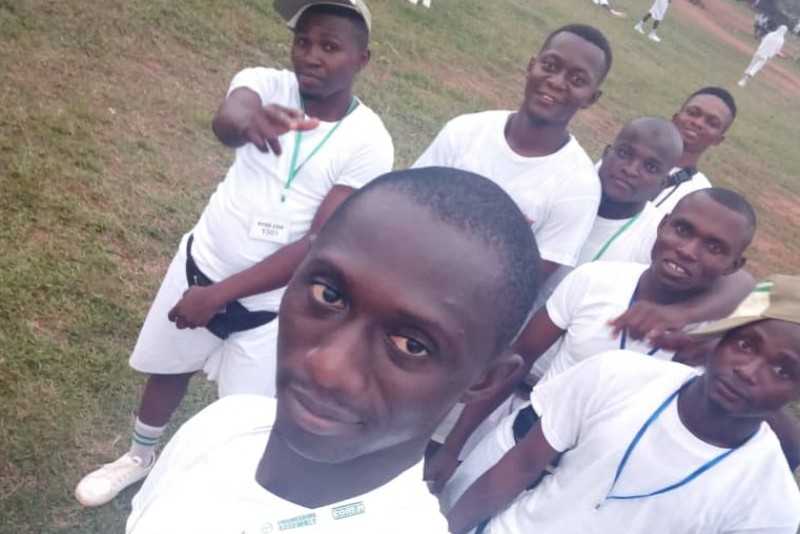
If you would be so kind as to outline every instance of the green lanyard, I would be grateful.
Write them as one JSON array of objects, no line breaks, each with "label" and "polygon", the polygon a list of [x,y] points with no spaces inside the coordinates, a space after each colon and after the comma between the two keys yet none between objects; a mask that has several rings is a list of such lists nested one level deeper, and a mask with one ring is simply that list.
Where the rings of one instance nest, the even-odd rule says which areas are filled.
[{"label": "green lanyard", "polygon": [[[302,134],[299,130],[295,132],[295,144],[291,160],[289,174],[283,191],[281,195],[281,203],[285,202],[286,196],[296,176],[304,165],[316,154],[335,132],[343,121],[357,105],[356,97],[352,97],[347,111],[344,117],[336,123],[320,142],[316,145],[308,156],[298,165],[297,161],[300,150],[302,138]],[[301,98],[301,108],[305,115],[304,103]]]},{"label": "green lanyard", "polygon": [[596,261],[602,257],[612,243],[635,222],[641,215],[643,211],[641,211],[631,218],[611,236],[596,254],[592,260],[592,261]]}]

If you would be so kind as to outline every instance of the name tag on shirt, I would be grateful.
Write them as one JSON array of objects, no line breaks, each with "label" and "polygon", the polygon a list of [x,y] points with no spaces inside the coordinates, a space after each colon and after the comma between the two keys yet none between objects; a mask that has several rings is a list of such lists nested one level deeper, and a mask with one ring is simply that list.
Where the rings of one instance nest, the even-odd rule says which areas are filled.
[{"label": "name tag on shirt", "polygon": [[251,219],[249,237],[254,239],[273,242],[285,245],[289,243],[290,220],[286,217],[274,216],[253,216]]}]

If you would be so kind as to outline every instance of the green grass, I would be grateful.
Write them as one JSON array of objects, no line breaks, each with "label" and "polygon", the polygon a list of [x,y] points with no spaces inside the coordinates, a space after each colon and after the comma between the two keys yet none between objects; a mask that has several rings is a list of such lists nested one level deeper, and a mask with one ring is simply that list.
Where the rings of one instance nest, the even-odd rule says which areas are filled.
[{"label": "green grass", "polygon": [[[0,530],[0,534],[121,532],[131,492],[99,510],[82,510],[72,499],[73,484],[91,467],[125,449],[142,380],[128,369],[126,361],[146,309],[181,234],[193,224],[232,157],[210,134],[209,123],[233,73],[246,65],[288,65],[288,34],[265,0],[197,0],[167,2],[0,0],[0,269]],[[372,62],[360,80],[359,95],[381,114],[394,137],[398,167],[411,164],[447,119],[464,112],[518,105],[525,64],[548,31],[572,20],[594,23],[612,39],[616,60],[599,105],[575,118],[574,131],[595,156],[625,120],[640,114],[670,115],[692,89],[715,82],[731,88],[748,59],[701,30],[686,17],[672,16],[664,25],[659,48],[632,32],[633,18],[620,22],[586,1],[440,0],[428,11],[399,0],[371,0],[375,26]],[[793,211],[800,157],[797,147],[798,95],[759,78],[746,92],[736,92],[742,112],[726,143],[710,153],[704,168],[715,183],[737,187],[752,197],[762,218],[761,235],[752,264],[756,274],[795,270],[799,262],[798,211]],[[198,380],[173,427],[214,397],[214,389]],[[619,2],[635,18],[639,7]],[[781,63],[799,77],[797,64]]]}]

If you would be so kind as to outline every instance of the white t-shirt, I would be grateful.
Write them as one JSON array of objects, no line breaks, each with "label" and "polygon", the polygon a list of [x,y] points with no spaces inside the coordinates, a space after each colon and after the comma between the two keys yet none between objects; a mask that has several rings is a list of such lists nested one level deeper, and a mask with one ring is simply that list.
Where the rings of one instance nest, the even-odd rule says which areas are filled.
[{"label": "white t-shirt", "polygon": [[421,462],[383,486],[368,493],[327,506],[311,509],[292,503],[270,493],[255,481],[256,469],[265,449],[275,416],[276,400],[254,395],[236,395],[224,398],[212,404],[184,424],[170,441],[137,495],[133,499],[126,534],[261,534],[298,528],[298,532],[313,534],[396,533],[447,533],[447,526],[436,501],[423,481]]},{"label": "white t-shirt", "polygon": [[[556,470],[533,489],[525,492],[490,522],[485,534],[516,534],[529,531],[544,534],[613,533],[623,532],[657,534],[724,533],[794,534],[800,522],[800,494],[774,434],[765,422],[747,443],[690,482],[678,488],[656,496],[631,500],[606,500],[597,511],[595,507],[607,495],[624,452],[647,419],[674,392],[696,373],[691,367],[646,358],[624,351],[613,351],[588,360],[533,390],[534,407],[541,416],[542,432],[553,449],[565,451]],[[646,494],[677,482],[728,449],[717,448],[695,437],[680,420],[674,399],[639,440],[613,491],[615,495]]]},{"label": "white t-shirt", "polygon": [[[699,190],[713,187],[707,177],[701,172],[697,171],[690,180],[681,183],[677,187],[673,186],[665,188],[653,201],[664,213],[671,213],[679,200],[690,193]],[[674,168],[669,172],[671,174],[680,170],[680,168]]]},{"label": "white t-shirt", "polygon": [[[580,252],[577,262],[577,266],[594,261],[613,261],[634,262],[646,264],[651,263],[651,252],[657,236],[658,226],[666,212],[648,202],[635,220],[627,219],[608,219],[597,216],[590,232]],[[544,282],[537,297],[537,309],[544,304],[559,284],[574,268],[562,265]],[[595,258],[607,242],[608,246],[599,258]],[[618,235],[613,236],[630,222],[629,226]]]},{"label": "white t-shirt", "polygon": [[[263,153],[249,143],[237,149],[235,159],[225,178],[216,189],[195,228],[192,254],[200,269],[212,280],[221,280],[245,269],[269,256],[287,244],[299,239],[308,232],[314,215],[325,197],[336,184],[358,189],[380,175],[390,171],[393,165],[393,146],[390,136],[379,117],[362,102],[342,120],[336,130],[312,157],[311,154],[338,123],[322,122],[316,129],[302,133],[297,165],[302,165],[290,188],[286,189],[297,132],[288,132],[279,138],[283,154]],[[244,87],[256,91],[264,105],[274,103],[299,110],[301,104],[296,77],[291,71],[260,68],[242,69],[232,80],[229,91]],[[283,288],[241,300],[251,309],[277,311]],[[264,230],[274,232],[274,237],[265,236]],[[276,230],[275,226],[284,226],[286,230]],[[285,202],[280,201],[285,192]]]},{"label": "white t-shirt", "polygon": [[428,148],[415,163],[413,167],[436,166],[455,167],[485,176],[503,188],[531,221],[541,257],[546,260],[565,265],[575,265],[580,250],[595,218],[600,198],[600,183],[591,160],[574,137],[570,136],[569,142],[554,154],[542,157],[523,157],[513,151],[505,140],[504,130],[511,111],[488,111],[479,113],[463,115],[449,121]]},{"label": "white t-shirt", "polygon": [[[648,264],[625,262],[598,261],[582,265],[571,272],[557,288],[546,304],[548,315],[554,324],[567,332],[538,360],[550,361],[547,368],[535,367],[534,375],[541,376],[542,383],[579,362],[605,351],[623,348],[621,337],[611,338],[612,328],[606,323],[627,311],[642,273],[648,268]],[[653,349],[647,343],[626,337],[624,348],[646,355]],[[658,350],[651,357],[670,360],[673,355],[672,351]]]}]

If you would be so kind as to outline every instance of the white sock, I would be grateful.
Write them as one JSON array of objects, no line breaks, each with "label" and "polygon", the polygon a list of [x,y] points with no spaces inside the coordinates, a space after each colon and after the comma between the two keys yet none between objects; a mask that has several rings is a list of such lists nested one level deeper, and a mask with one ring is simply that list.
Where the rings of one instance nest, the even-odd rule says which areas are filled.
[{"label": "white sock", "polygon": [[147,467],[153,461],[155,448],[166,427],[167,426],[155,427],[143,423],[137,416],[132,438],[131,447],[129,453],[131,456],[138,457],[142,462],[143,467]]}]

